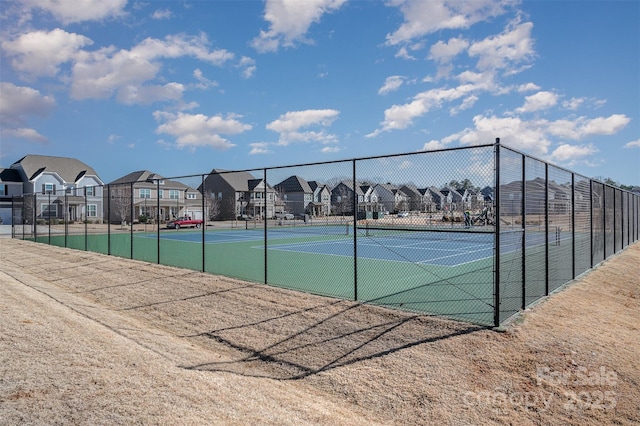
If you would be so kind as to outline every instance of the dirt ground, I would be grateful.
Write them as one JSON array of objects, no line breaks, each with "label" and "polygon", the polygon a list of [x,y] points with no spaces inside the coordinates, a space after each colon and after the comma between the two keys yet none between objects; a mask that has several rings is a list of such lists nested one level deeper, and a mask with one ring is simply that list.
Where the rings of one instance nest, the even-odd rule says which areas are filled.
[{"label": "dirt ground", "polygon": [[285,425],[318,424],[347,425],[370,424],[546,424],[636,424],[640,423],[640,243],[636,243],[553,296],[531,308],[500,331],[442,319],[321,297],[185,270],[4,238],[0,240],[0,424],[262,424]]}]

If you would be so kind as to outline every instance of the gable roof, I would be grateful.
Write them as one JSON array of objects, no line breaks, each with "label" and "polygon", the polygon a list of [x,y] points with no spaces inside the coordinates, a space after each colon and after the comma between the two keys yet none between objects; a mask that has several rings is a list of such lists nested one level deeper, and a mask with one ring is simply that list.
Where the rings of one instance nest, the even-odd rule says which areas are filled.
[{"label": "gable roof", "polygon": [[252,190],[249,186],[251,181],[255,181],[256,179],[251,173],[243,171],[234,172],[230,172],[226,170],[220,169],[213,169],[207,178],[207,179],[212,175],[217,175],[225,181],[236,191],[242,191],[246,192]]},{"label": "gable roof", "polygon": [[10,169],[0,168],[0,182],[9,182],[22,183],[22,180],[17,170],[13,169]]},{"label": "gable roof", "polygon": [[109,184],[119,184],[137,182],[147,182],[151,183],[152,180],[157,179],[164,179],[163,177],[157,174],[151,172],[147,170],[138,171],[132,172],[113,181]]},{"label": "gable roof", "polygon": [[27,155],[11,165],[11,169],[22,169],[29,180],[33,180],[39,175],[44,172],[48,172],[57,173],[65,182],[70,183],[76,182],[82,177],[86,175],[92,175],[99,179],[98,175],[94,169],[81,161],[73,158],[60,157],[37,155]]},{"label": "gable roof", "polygon": [[284,192],[291,193],[312,193],[313,191],[308,182],[302,178],[294,175],[288,178],[276,185],[277,188],[281,188]]}]

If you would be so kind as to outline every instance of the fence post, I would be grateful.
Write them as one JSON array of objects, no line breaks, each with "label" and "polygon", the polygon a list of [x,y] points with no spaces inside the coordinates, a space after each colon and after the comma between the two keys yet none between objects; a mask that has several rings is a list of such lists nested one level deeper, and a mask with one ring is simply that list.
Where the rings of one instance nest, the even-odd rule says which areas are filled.
[{"label": "fence post", "polygon": [[[265,285],[268,284],[268,280],[267,257],[267,250],[268,240],[267,242],[268,234],[268,221],[267,214],[268,210],[267,205],[268,207],[267,196],[267,168],[263,168],[264,186],[265,204],[264,221],[264,281]],[[274,206],[275,208],[276,198],[275,200],[276,195],[274,193]]]},{"label": "fence post", "polygon": [[[157,262],[159,265],[161,260],[160,257],[161,244],[160,241],[160,179],[156,179],[156,198],[157,202],[156,207],[157,211],[156,212],[157,239]],[[145,210],[145,214],[147,213]]]},{"label": "fence post", "polygon": [[353,244],[354,266],[354,300],[357,301],[358,299],[358,281],[357,258],[357,235],[356,228],[357,230],[358,208],[358,196],[356,190],[357,186],[356,181],[356,161],[354,158],[352,161],[353,193]]},{"label": "fence post", "polygon": [[132,181],[130,184],[130,240],[130,258],[133,259],[133,246],[134,248],[133,239],[134,241],[133,235],[133,231],[134,209],[134,184]]},{"label": "fence post", "polygon": [[111,219],[110,221],[111,215],[111,194],[110,185],[107,185],[107,254],[111,256]]},{"label": "fence post", "polygon": [[549,176],[548,163],[545,162],[545,296],[549,296]]},{"label": "fence post", "polygon": [[575,174],[571,172],[571,198],[572,196],[571,204],[572,238],[572,278],[576,278],[576,253],[575,220],[576,216],[575,215]]},{"label": "fence post", "polygon": [[521,307],[524,311],[526,307],[526,233],[526,211],[525,194],[526,186],[525,188],[526,176],[526,157],[522,154],[522,168],[521,172],[522,184],[521,188],[522,198],[521,205],[522,219],[522,244],[521,242],[522,257],[521,261],[522,299]]},{"label": "fence post", "polygon": [[[64,248],[68,247],[68,216],[67,216],[69,208],[68,205],[68,197],[67,192],[65,189],[64,200],[64,211],[63,215],[64,225]],[[85,250],[86,252],[86,248],[85,246]]]},{"label": "fence post", "polygon": [[494,250],[494,326],[499,328],[500,322],[500,227],[501,229],[500,222],[501,219],[500,214],[500,139],[496,138],[494,149],[494,207],[495,211]]},{"label": "fence post", "polygon": [[[205,251],[205,242],[206,230],[208,215],[206,211],[205,196],[205,177],[204,173],[201,177],[201,185],[202,191],[201,190],[202,201],[202,218],[203,222],[202,229],[202,272],[206,272],[205,264],[206,260]],[[159,219],[159,207],[158,210],[158,242],[159,240],[159,229],[160,224]]]}]

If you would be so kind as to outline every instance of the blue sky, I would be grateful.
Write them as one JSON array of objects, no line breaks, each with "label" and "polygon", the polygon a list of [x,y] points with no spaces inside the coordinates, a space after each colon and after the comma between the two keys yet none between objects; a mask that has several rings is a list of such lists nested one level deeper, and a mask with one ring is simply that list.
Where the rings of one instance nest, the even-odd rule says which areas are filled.
[{"label": "blue sky", "polygon": [[499,136],[504,144],[590,177],[610,178],[627,185],[640,185],[640,1],[513,1],[509,0],[435,1],[348,1],[344,0],[252,1],[3,0],[0,4],[0,167],[7,167],[28,153],[78,158],[93,167],[107,183],[133,171],[146,169],[168,177],[209,172],[212,168],[241,169],[303,163],[492,143]]}]

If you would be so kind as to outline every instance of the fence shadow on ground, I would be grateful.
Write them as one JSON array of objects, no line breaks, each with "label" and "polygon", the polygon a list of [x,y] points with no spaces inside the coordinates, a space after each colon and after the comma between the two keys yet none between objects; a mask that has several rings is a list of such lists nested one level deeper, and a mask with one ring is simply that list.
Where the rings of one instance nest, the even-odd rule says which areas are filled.
[{"label": "fence shadow on ground", "polygon": [[183,337],[206,344],[222,345],[238,353],[237,359],[229,361],[219,361],[182,367],[190,370],[228,372],[253,377],[269,378],[279,380],[296,380],[334,369],[389,355],[413,347],[488,329],[482,326],[443,320],[423,315],[416,315],[339,300],[254,322],[226,328],[221,328]]}]

